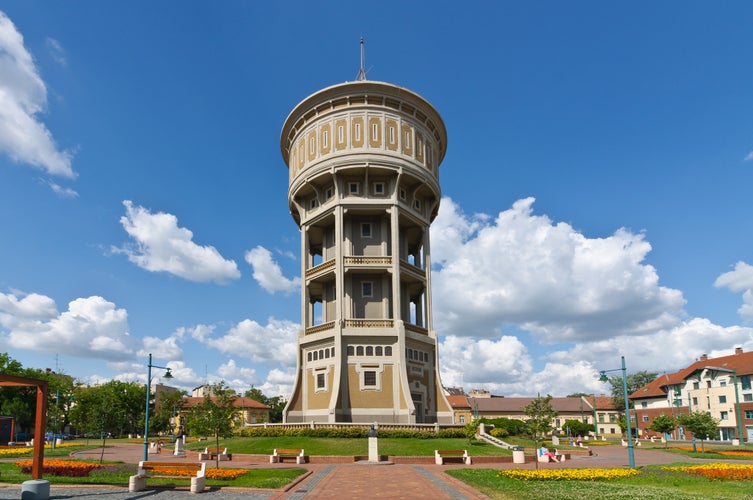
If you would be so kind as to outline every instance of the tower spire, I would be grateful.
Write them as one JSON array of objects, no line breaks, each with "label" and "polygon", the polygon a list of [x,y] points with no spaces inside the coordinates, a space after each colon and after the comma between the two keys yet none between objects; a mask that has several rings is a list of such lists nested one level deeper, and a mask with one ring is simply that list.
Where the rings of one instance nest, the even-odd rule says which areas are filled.
[{"label": "tower spire", "polygon": [[366,76],[365,63],[364,40],[362,36],[360,39],[360,66],[358,75],[357,80],[362,81],[367,80]]}]

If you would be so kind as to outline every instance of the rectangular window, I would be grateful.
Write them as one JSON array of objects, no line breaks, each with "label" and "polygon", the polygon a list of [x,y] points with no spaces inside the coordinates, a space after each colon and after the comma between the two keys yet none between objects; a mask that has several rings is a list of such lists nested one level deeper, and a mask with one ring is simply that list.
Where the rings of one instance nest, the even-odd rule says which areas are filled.
[{"label": "rectangular window", "polygon": [[645,402],[641,402],[641,406],[642,408],[646,408],[648,407],[648,403],[644,401]]},{"label": "rectangular window", "polygon": [[329,199],[333,197],[333,188],[331,187],[325,191],[325,199]]},{"label": "rectangular window", "polygon": [[325,387],[325,374],[323,373],[317,373],[316,376],[316,388],[319,389],[324,389]]},{"label": "rectangular window", "polygon": [[694,406],[698,406],[698,401],[697,397],[693,397],[692,400],[692,402]]},{"label": "rectangular window", "polygon": [[693,382],[693,389],[695,390],[699,389],[699,382]]},{"label": "rectangular window", "polygon": [[727,420],[728,418],[728,412],[724,411],[722,411],[721,413],[720,411],[720,416],[721,420]]},{"label": "rectangular window", "polygon": [[719,381],[720,388],[721,387],[726,387],[727,383],[727,381],[723,379]]},{"label": "rectangular window", "polygon": [[461,424],[465,424],[465,417],[464,415],[460,415],[459,418],[459,423]]},{"label": "rectangular window", "polygon": [[753,402],[753,394],[749,393],[745,393],[747,394],[743,394],[743,401],[746,402]]},{"label": "rectangular window", "polygon": [[417,199],[415,200],[414,201],[414,207],[416,210],[420,210],[421,208],[421,201]]},{"label": "rectangular window", "polygon": [[317,207],[317,200],[318,199],[314,198],[310,200],[310,209],[313,209]]},{"label": "rectangular window", "polygon": [[[604,415],[602,414],[598,416],[599,422],[600,423],[604,423]],[[603,433],[603,428],[601,432]]]},{"label": "rectangular window", "polygon": [[399,196],[401,200],[406,200],[407,198],[407,193],[405,189],[404,188],[400,188],[399,191]]},{"label": "rectangular window", "polygon": [[364,386],[369,387],[374,387],[377,385],[376,382],[376,371],[369,370],[363,372],[364,382]]},{"label": "rectangular window", "polygon": [[360,193],[360,186],[358,182],[349,182],[348,185],[348,191],[350,194],[357,195]]},{"label": "rectangular window", "polygon": [[745,419],[752,420],[753,420],[753,410],[746,410],[745,413]]},{"label": "rectangular window", "polygon": [[362,293],[362,297],[373,297],[373,282],[363,282],[361,283]]},{"label": "rectangular window", "polygon": [[727,400],[726,395],[720,395],[719,398],[719,403],[722,404],[726,404],[727,402]]},{"label": "rectangular window", "polygon": [[373,185],[373,191],[375,195],[384,195],[385,191],[385,184],[382,182],[375,182]]},{"label": "rectangular window", "polygon": [[745,390],[751,389],[751,377],[748,375],[744,375],[740,377],[741,383],[741,387],[744,391]]},{"label": "rectangular window", "polygon": [[642,418],[643,422],[648,422],[649,420],[649,419],[648,415],[643,415]]},{"label": "rectangular window", "polygon": [[372,236],[372,224],[370,223],[362,223],[361,226],[361,237],[364,238],[371,238]]}]

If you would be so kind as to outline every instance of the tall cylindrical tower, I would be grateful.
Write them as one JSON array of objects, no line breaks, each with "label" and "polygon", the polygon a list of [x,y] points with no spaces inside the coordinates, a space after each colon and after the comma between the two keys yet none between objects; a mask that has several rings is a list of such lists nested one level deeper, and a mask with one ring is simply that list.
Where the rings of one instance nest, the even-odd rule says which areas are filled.
[{"label": "tall cylindrical tower", "polygon": [[451,408],[443,393],[439,378],[436,332],[432,326],[429,227],[438,210],[441,194],[437,173],[447,147],[446,129],[440,115],[424,98],[406,89],[387,83],[363,80],[336,85],[315,93],[298,104],[285,121],[281,134],[281,153],[289,169],[288,201],[291,214],[301,230],[302,294],[296,382],[284,413],[285,421],[452,423]]}]

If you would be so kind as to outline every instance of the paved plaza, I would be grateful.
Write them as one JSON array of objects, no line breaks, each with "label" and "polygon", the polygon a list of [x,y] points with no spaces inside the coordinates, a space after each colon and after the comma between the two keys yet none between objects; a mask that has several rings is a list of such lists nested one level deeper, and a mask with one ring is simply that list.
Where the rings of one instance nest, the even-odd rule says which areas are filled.
[{"label": "paved plaza", "polygon": [[[444,473],[447,469],[468,467],[460,464],[439,466],[431,464],[399,464],[385,465],[355,463],[351,464],[268,464],[257,456],[234,454],[232,463],[223,462],[223,467],[237,467],[253,469],[265,468],[300,467],[307,469],[308,473],[285,490],[266,490],[228,487],[222,488],[208,488],[200,497],[230,499],[288,499],[367,498],[453,499],[480,499],[489,498]],[[185,488],[155,488],[130,494],[127,487],[63,486],[52,485],[50,499],[90,498],[104,500],[139,499],[170,500],[179,498],[184,499],[190,494]],[[627,450],[620,446],[602,446],[594,448],[594,456],[575,457],[563,463],[544,463],[538,465],[543,468],[624,467],[628,465]],[[104,457],[105,461],[119,461],[136,464],[142,458],[143,446],[134,444],[119,444],[105,449]],[[635,461],[637,466],[678,461],[677,455],[654,449],[636,448]],[[0,499],[21,499],[21,485],[0,484]],[[535,463],[517,464],[506,463],[478,464],[469,467],[501,469],[515,468],[532,469],[536,467]],[[100,459],[101,448],[75,454],[78,458]],[[173,455],[166,454],[150,456],[150,460],[174,460]],[[189,451],[189,458],[196,452]]]}]

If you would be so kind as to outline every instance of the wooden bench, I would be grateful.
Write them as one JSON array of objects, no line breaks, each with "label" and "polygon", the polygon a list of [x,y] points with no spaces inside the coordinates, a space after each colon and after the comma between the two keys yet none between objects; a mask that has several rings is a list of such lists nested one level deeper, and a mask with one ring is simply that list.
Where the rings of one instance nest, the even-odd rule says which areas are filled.
[{"label": "wooden bench", "polygon": [[[539,448],[537,451],[537,458],[538,462],[542,462],[547,463],[552,461],[551,457],[547,455],[542,455],[541,451]],[[556,450],[552,453],[554,453],[555,457],[559,462],[563,462],[566,460],[566,456],[560,452]]]},{"label": "wooden bench", "polygon": [[270,463],[282,463],[285,458],[295,459],[297,464],[302,464],[308,462],[308,457],[304,453],[304,449],[274,449],[273,453],[270,457]]},{"label": "wooden bench", "polygon": [[[206,464],[203,462],[173,462],[151,461],[140,461],[136,475],[130,476],[129,483],[129,492],[143,491],[146,487],[146,478],[155,478],[190,479],[190,493],[198,493],[204,491],[206,484]],[[174,471],[189,472],[190,476],[174,474]]]},{"label": "wooden bench", "polygon": [[471,457],[467,455],[467,450],[435,450],[435,463],[438,465],[443,465],[447,459],[455,460],[459,460],[463,463],[467,465],[471,465]]},{"label": "wooden bench", "polygon": [[227,453],[227,448],[206,447],[204,452],[199,452],[199,460],[203,461],[208,460],[213,460],[217,459],[220,461],[228,461],[232,460],[232,454]]}]

